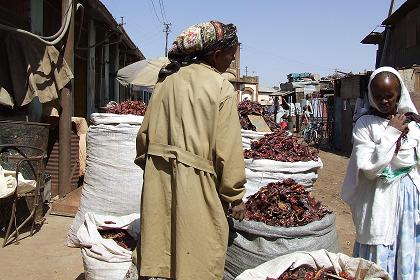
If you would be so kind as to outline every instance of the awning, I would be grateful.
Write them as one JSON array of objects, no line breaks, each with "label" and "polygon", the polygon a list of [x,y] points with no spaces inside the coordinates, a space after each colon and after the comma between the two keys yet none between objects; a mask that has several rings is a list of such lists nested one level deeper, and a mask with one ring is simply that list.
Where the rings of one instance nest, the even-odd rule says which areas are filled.
[{"label": "awning", "polygon": [[125,67],[120,69],[117,73],[117,80],[122,84],[126,86],[129,84],[142,86],[152,88],[154,87],[158,79],[158,75],[161,68],[169,63],[168,58],[164,57],[159,57],[159,58],[147,60],[142,60],[129,65]]}]

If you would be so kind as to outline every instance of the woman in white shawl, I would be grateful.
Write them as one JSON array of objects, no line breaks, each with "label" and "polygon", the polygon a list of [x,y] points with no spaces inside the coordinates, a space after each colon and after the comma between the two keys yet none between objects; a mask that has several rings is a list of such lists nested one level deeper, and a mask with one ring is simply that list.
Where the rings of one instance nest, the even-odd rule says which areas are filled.
[{"label": "woman in white shawl", "polygon": [[353,149],[343,186],[342,198],[351,208],[356,231],[356,240],[353,255],[373,261],[380,265],[395,279],[420,279],[420,238],[419,199],[420,177],[419,170],[420,132],[417,111],[410,98],[409,93],[397,71],[390,67],[381,67],[372,73],[368,87],[368,95],[371,109],[357,120],[353,132]]}]

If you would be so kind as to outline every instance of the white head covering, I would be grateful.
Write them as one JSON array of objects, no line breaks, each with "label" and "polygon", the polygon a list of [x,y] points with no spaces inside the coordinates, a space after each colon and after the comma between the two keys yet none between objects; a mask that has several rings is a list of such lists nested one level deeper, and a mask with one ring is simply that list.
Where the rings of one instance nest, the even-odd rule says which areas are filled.
[{"label": "white head covering", "polygon": [[371,90],[371,83],[373,79],[374,79],[376,75],[382,72],[389,72],[394,74],[399,79],[401,87],[401,96],[397,106],[397,112],[401,114],[403,114],[409,112],[413,112],[417,114],[417,110],[414,105],[411,99],[409,92],[404,83],[401,76],[398,71],[391,67],[381,67],[377,69],[371,74],[371,75],[368,86],[368,97],[370,105],[374,108],[378,110],[378,108],[374,101]]}]

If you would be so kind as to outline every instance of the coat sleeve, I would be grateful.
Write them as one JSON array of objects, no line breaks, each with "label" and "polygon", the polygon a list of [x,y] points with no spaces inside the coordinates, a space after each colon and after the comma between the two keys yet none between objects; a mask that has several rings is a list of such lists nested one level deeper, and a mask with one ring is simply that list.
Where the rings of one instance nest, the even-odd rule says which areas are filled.
[{"label": "coat sleeve", "polygon": [[216,134],[215,151],[215,168],[219,183],[218,190],[220,197],[225,201],[230,203],[242,199],[245,193],[244,185],[246,181],[245,172],[245,168],[242,145],[242,140],[240,130],[240,125],[235,94],[235,92],[231,84],[225,80],[222,87],[222,100],[219,106],[219,115]]},{"label": "coat sleeve", "polygon": [[366,122],[365,119],[362,118],[357,121],[353,132],[354,150],[356,157],[356,164],[358,169],[363,172],[368,179],[373,180],[389,165],[393,157],[396,146],[396,142],[401,134],[400,130],[388,125],[377,143],[374,142],[370,135],[370,131]]},{"label": "coat sleeve", "polygon": [[148,137],[149,111],[146,111],[143,122],[140,128],[136,138],[136,157],[134,161],[134,162],[144,170],[146,161],[148,146],[148,141],[149,143]]}]

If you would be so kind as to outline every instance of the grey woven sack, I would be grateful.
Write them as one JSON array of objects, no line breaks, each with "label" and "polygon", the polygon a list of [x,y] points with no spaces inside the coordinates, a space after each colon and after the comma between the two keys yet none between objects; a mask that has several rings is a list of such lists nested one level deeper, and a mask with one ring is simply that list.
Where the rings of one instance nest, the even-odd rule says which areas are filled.
[{"label": "grey woven sack", "polygon": [[322,219],[308,224],[304,226],[294,227],[275,227],[259,222],[245,220],[241,221],[230,220],[230,232],[229,243],[227,251],[224,276],[224,280],[232,280],[245,270],[254,268],[261,264],[280,256],[299,251],[312,251],[322,249],[335,253],[339,252],[338,238],[335,224],[336,214],[328,214]]}]

